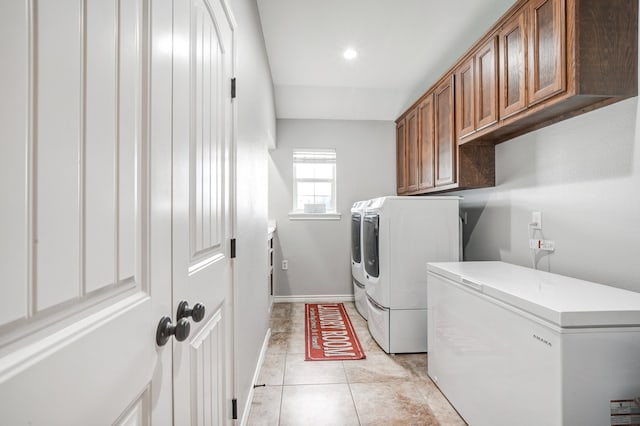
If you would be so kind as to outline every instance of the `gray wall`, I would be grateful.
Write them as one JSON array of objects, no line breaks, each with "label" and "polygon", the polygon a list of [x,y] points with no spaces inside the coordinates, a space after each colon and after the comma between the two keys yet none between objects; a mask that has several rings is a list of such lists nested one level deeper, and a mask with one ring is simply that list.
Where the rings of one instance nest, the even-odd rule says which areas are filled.
[{"label": "gray wall", "polygon": [[267,146],[273,144],[275,136],[275,114],[272,83],[256,4],[254,0],[232,0],[230,4],[237,23],[237,151],[237,220],[236,224],[237,254],[234,272],[237,307],[237,350],[235,354],[236,362],[238,408],[238,418],[242,419],[263,343],[269,326],[269,299],[267,287],[267,181]]},{"label": "gray wall", "polygon": [[539,269],[619,287],[640,291],[640,145],[637,126],[638,108],[637,97],[577,117],[520,137],[496,146],[496,188],[459,192],[465,197],[460,207],[467,212],[468,222],[464,228],[465,260],[499,260],[531,267],[532,263],[528,246],[528,228],[533,210],[542,212],[543,237],[556,241],[556,252],[537,260]]},{"label": "gray wall", "polygon": [[[496,146],[496,187],[458,192],[464,197],[461,206],[468,219],[464,229],[465,260],[499,260],[530,267],[532,262],[528,245],[528,226],[533,211],[542,211],[542,237],[556,241],[556,252],[536,258],[536,265],[540,269],[640,292],[640,145],[637,127],[638,107],[637,97],[559,123],[503,143]],[[275,267],[276,295],[340,295],[349,293],[349,207],[353,201],[394,193],[394,127],[392,122],[360,122],[309,120],[278,120],[278,149],[271,152],[269,170],[269,216],[278,222]],[[289,221],[287,214],[291,208],[291,153],[293,147],[336,147],[338,151],[338,206],[344,217],[338,222]],[[358,163],[358,151],[365,149],[368,162]],[[282,258],[289,259],[289,272],[279,269]]]},{"label": "gray wall", "polygon": [[[275,256],[274,293],[279,296],[352,295],[350,264],[350,209],[353,202],[395,193],[395,123],[387,121],[288,120],[280,118],[277,122],[278,141],[277,149],[270,152],[269,171],[269,218],[277,221],[277,232],[274,240]],[[343,215],[340,221],[289,221],[288,214],[292,208],[292,152],[293,148],[335,148],[337,157],[337,209]],[[289,261],[289,271],[282,271],[280,267],[283,257]]]}]

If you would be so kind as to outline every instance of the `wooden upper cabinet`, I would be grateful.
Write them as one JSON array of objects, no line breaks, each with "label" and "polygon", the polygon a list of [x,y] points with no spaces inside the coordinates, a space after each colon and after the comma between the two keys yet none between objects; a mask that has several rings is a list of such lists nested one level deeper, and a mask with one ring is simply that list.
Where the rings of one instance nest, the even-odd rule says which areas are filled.
[{"label": "wooden upper cabinet", "polygon": [[418,117],[417,110],[413,109],[406,117],[406,144],[405,148],[406,152],[406,159],[405,163],[406,169],[406,178],[407,192],[415,192],[418,188],[418,161],[419,157],[418,122]]},{"label": "wooden upper cabinet", "polygon": [[397,194],[400,195],[407,192],[406,177],[406,119],[403,119],[397,122],[396,135],[396,180]]},{"label": "wooden upper cabinet", "polygon": [[460,65],[455,74],[456,86],[456,112],[457,134],[460,139],[474,132],[475,130],[475,97],[474,58],[472,55],[469,59]]},{"label": "wooden upper cabinet", "polygon": [[498,118],[498,71],[497,38],[492,36],[478,51],[475,56],[476,77],[475,90],[475,97],[476,101],[475,112],[475,125],[477,131],[497,122]]},{"label": "wooden upper cabinet", "polygon": [[557,122],[638,95],[638,0],[518,0],[467,53],[398,120],[397,150],[398,156],[398,193],[416,194],[491,186],[495,183],[493,145]]},{"label": "wooden upper cabinet", "polygon": [[420,155],[419,162],[419,180],[418,189],[421,190],[429,189],[434,187],[434,121],[433,95],[429,95],[419,103],[417,109],[419,128],[419,151]]},{"label": "wooden upper cabinet", "polygon": [[455,183],[456,179],[456,163],[457,145],[455,136],[454,119],[454,78],[453,75],[439,85],[434,91],[434,108],[435,155],[436,159],[435,166],[435,182],[436,186],[446,185]]},{"label": "wooden upper cabinet", "polygon": [[499,34],[499,74],[500,78],[499,99],[500,118],[503,119],[525,109],[527,105],[527,46],[527,8],[523,8],[506,22]]},{"label": "wooden upper cabinet", "polygon": [[529,0],[529,21],[528,72],[529,106],[566,90],[566,56],[565,51],[566,41],[565,18],[565,0]]},{"label": "wooden upper cabinet", "polygon": [[497,37],[492,37],[482,45],[465,61],[456,69],[455,76],[456,85],[455,92],[456,100],[455,107],[457,136],[461,140],[475,132],[497,122],[498,118],[498,70]]}]

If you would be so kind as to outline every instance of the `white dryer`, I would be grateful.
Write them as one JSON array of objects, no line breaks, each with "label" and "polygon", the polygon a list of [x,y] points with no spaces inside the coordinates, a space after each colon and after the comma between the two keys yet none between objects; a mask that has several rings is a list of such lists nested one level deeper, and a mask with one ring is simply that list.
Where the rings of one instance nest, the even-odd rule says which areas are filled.
[{"label": "white dryer", "polygon": [[427,292],[425,268],[427,262],[460,261],[459,197],[445,196],[395,197],[374,198],[365,209],[362,221],[363,255],[362,259],[367,297],[368,325],[371,335],[386,353],[427,352]]},{"label": "white dryer", "polygon": [[368,205],[369,201],[358,201],[354,203],[351,209],[351,267],[355,306],[360,315],[366,320],[367,318],[367,308],[364,272],[362,261],[362,219],[365,207]]}]

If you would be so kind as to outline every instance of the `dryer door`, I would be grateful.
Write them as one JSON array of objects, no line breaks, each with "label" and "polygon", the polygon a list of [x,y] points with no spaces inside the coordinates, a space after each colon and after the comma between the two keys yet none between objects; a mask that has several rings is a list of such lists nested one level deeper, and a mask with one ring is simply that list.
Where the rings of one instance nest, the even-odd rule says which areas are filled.
[{"label": "dryer door", "polygon": [[379,275],[379,216],[375,213],[368,213],[364,215],[363,228],[364,261],[365,272],[369,278],[377,278]]},{"label": "dryer door", "polygon": [[351,220],[351,252],[352,264],[361,264],[361,225],[362,217],[360,213],[353,212]]}]

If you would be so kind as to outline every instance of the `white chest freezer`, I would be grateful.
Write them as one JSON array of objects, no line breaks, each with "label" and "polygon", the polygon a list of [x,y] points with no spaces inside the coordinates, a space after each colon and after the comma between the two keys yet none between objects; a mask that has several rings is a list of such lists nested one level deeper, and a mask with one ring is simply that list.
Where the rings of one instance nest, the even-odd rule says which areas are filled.
[{"label": "white chest freezer", "polygon": [[467,422],[472,425],[593,425],[628,424],[634,415],[617,412],[614,408],[618,401],[628,401],[640,397],[640,293],[629,291],[499,262],[449,262],[428,264],[428,374]]}]

